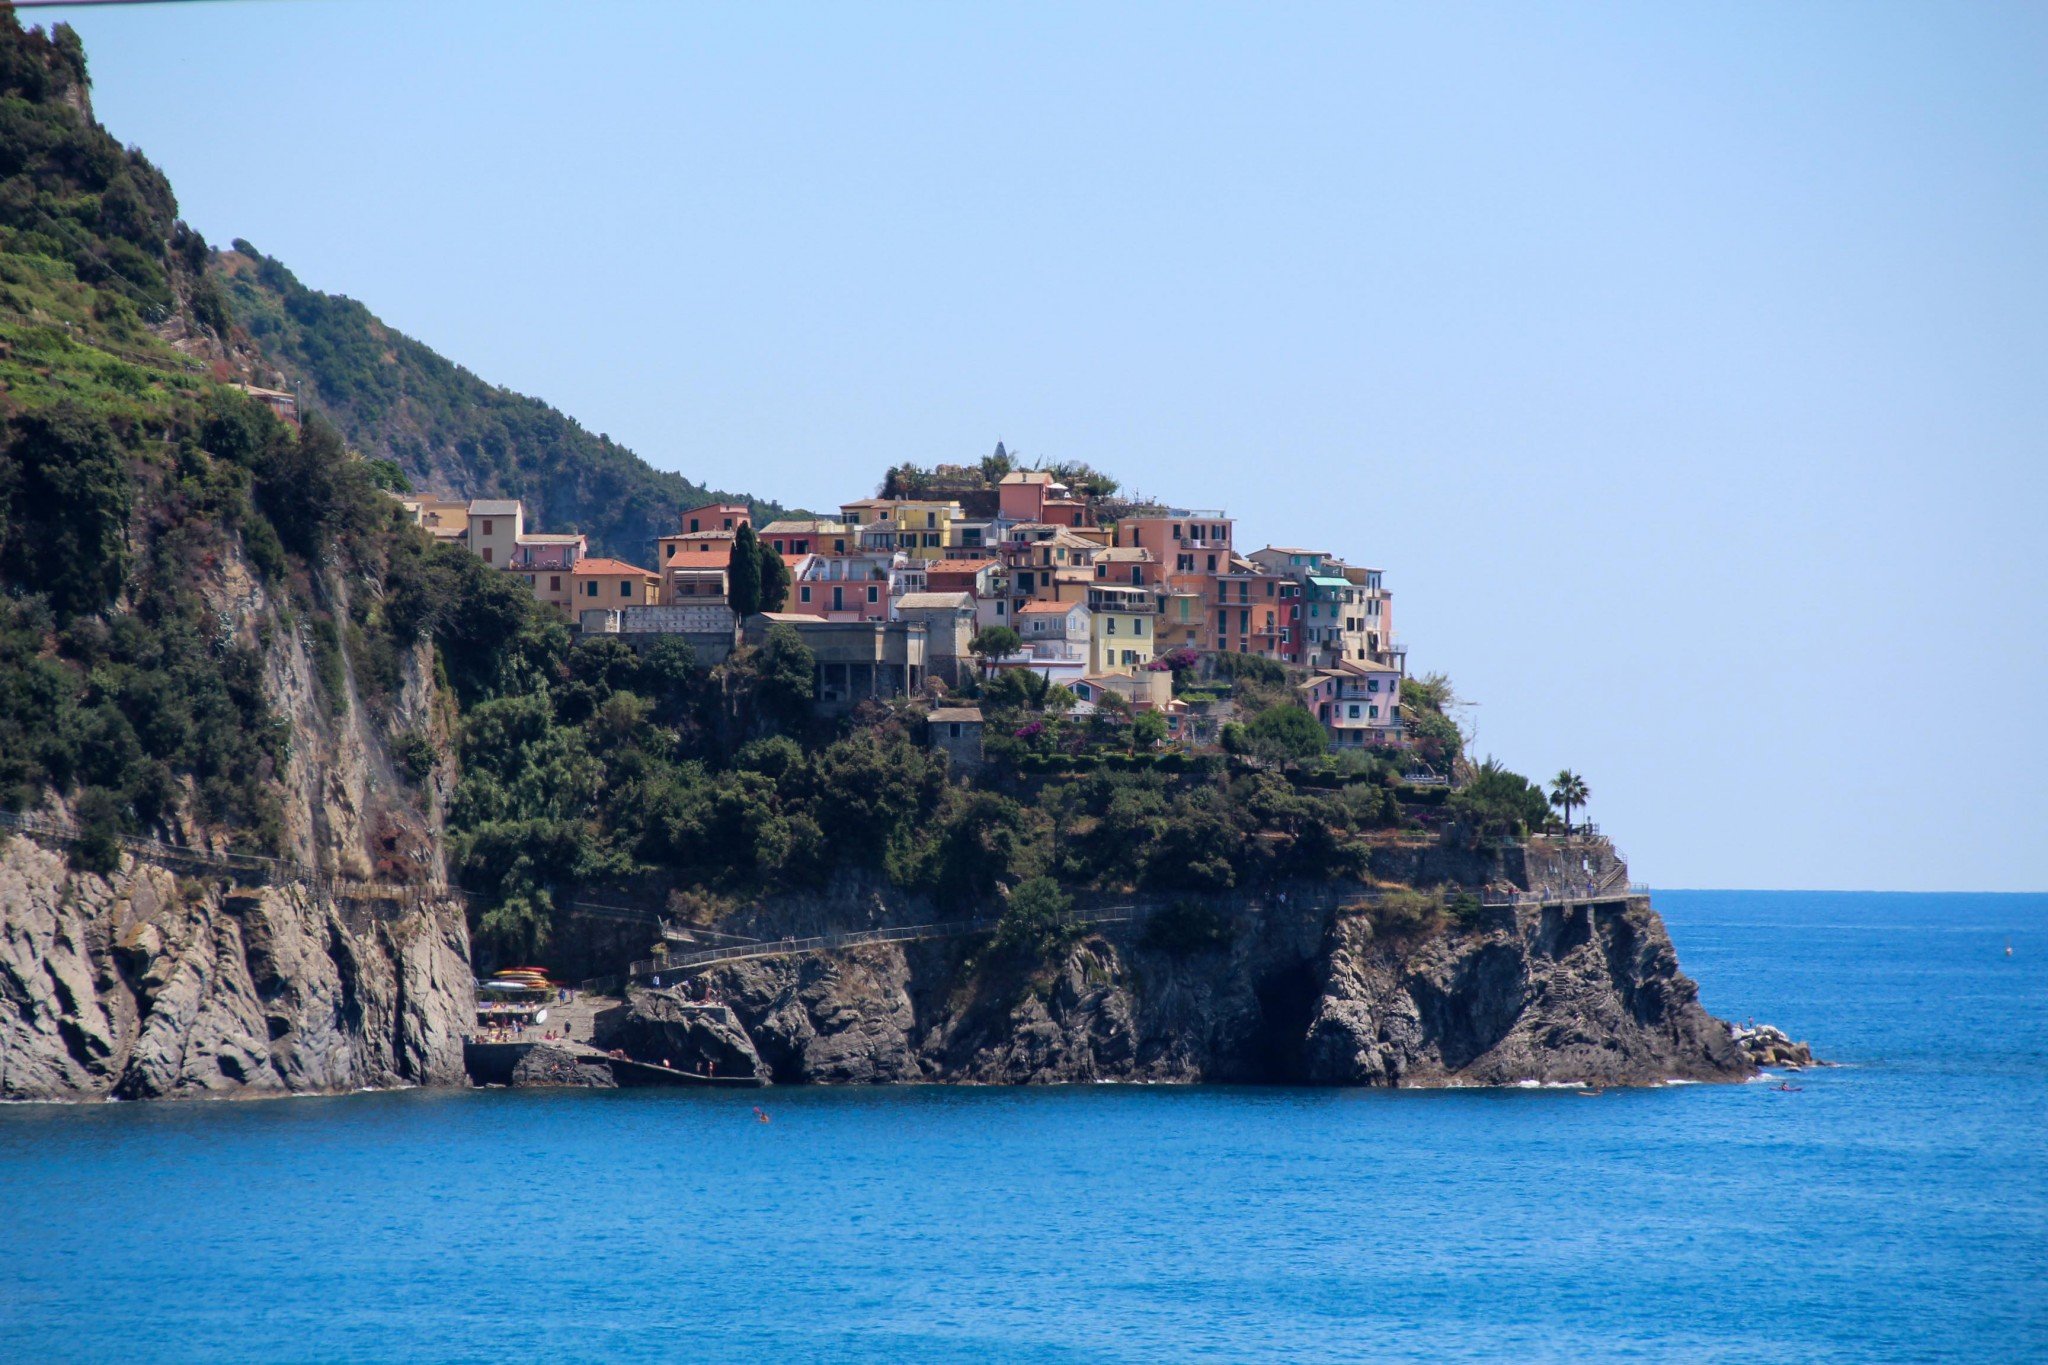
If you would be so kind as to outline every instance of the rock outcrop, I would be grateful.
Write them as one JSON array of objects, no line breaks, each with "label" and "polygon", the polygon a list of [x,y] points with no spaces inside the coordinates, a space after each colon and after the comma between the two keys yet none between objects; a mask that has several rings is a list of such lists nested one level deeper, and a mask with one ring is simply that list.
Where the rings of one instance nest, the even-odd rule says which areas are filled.
[{"label": "rock outcrop", "polygon": [[[1299,895],[1230,903],[1227,941],[1201,951],[1171,950],[1136,929],[1116,936],[1088,935],[1045,962],[1002,959],[982,940],[945,940],[725,964],[705,974],[711,996],[729,1005],[768,1076],[779,1083],[1189,1081],[1405,1086],[1528,1083],[1650,1084],[1673,1080],[1736,1080],[1755,1074],[1755,1061],[1701,1005],[1654,910],[1642,899],[1587,908],[1492,907],[1462,921],[1381,927],[1368,907]],[[660,1022],[663,996],[637,996],[621,1040],[634,1050]]]},{"label": "rock outcrop", "polygon": [[1756,1067],[1796,1069],[1829,1064],[1817,1062],[1808,1044],[1794,1041],[1778,1027],[1765,1025],[1731,1026],[1731,1035],[1743,1052]]},{"label": "rock outcrop", "polygon": [[61,853],[15,837],[0,848],[0,1099],[27,1100],[333,1092],[388,1085],[464,1084],[461,1040],[474,1006],[466,930],[460,909],[447,903],[380,914],[325,903],[297,887],[226,890],[128,859],[110,876],[73,873]]},{"label": "rock outcrop", "polygon": [[772,1075],[739,1019],[728,1006],[687,1001],[674,991],[634,990],[626,1007],[600,1015],[597,1043],[602,1048],[620,1048],[637,1059],[688,1072],[730,1078],[749,1077],[767,1081]]}]

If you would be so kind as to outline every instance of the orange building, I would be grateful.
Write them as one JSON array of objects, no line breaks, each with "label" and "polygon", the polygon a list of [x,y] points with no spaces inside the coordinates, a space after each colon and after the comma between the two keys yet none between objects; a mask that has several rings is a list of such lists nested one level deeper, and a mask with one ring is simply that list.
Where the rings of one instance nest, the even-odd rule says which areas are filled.
[{"label": "orange building", "polygon": [[579,560],[569,572],[571,617],[587,609],[659,604],[661,579],[651,571],[614,559],[596,557]]}]

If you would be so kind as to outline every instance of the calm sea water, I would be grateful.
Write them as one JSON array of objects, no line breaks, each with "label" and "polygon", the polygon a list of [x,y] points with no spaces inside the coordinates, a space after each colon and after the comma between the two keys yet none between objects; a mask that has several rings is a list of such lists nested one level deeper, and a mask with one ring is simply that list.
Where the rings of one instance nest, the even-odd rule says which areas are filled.
[{"label": "calm sea water", "polygon": [[14,1360],[295,1359],[1456,1359],[1887,1360],[2048,1358],[2048,897],[1670,892],[1656,898],[1712,1009],[1778,1023],[1849,1066],[1803,1077],[1803,1094],[1750,1086],[1690,1086],[1589,1098],[1556,1091],[1388,1093],[1204,1088],[992,1090],[403,1094],[253,1103],[0,1107],[0,1357]]}]

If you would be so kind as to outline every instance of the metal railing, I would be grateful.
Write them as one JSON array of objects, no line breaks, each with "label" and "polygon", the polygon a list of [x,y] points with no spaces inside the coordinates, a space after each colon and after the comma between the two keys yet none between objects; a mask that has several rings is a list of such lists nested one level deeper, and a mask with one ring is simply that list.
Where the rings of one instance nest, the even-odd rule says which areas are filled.
[{"label": "metal railing", "polygon": [[[999,918],[982,918],[781,939],[700,951],[632,962],[628,970],[628,979],[746,960],[840,950],[862,946],[967,936],[995,931]],[[1134,908],[1127,905],[1080,917],[1075,922],[1084,927],[1128,921],[1136,917]]]},{"label": "metal railing", "polygon": [[[224,871],[265,884],[285,882],[302,885],[338,900],[405,900],[413,898],[464,898],[460,890],[437,883],[400,883],[337,877],[296,861],[268,856],[217,851],[124,834],[112,834],[113,843],[135,856],[174,868]],[[74,824],[43,815],[0,812],[0,827],[30,836],[73,845],[86,841],[89,832]]]}]

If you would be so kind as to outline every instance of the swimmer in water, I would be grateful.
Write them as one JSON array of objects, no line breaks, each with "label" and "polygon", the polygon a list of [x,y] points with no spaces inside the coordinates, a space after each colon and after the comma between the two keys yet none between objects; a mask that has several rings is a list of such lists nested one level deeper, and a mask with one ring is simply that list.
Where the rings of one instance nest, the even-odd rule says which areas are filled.
[{"label": "swimmer in water", "polygon": [[759,1106],[753,1107],[753,1112],[758,1122],[764,1124],[770,1123],[773,1120]]}]

